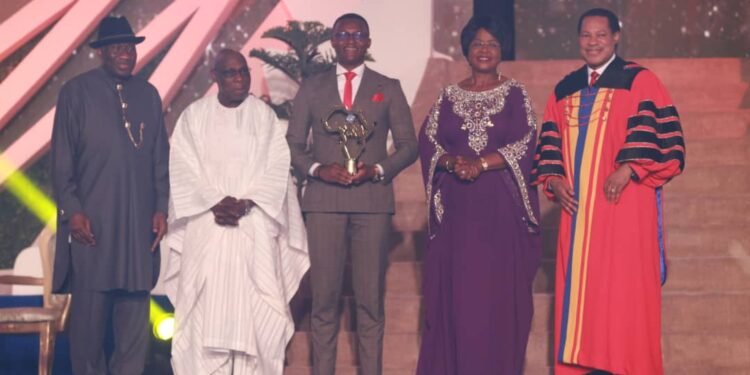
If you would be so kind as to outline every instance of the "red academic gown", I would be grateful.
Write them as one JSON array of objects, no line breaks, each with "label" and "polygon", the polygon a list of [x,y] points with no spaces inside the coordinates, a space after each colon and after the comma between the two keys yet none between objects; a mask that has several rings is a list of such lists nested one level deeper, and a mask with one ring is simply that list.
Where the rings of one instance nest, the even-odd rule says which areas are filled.
[{"label": "red academic gown", "polygon": [[[550,177],[559,176],[573,187],[578,204],[578,211],[573,216],[562,210],[558,240],[555,297],[555,375],[584,374],[596,368],[617,374],[651,375],[663,373],[660,339],[661,329],[661,286],[666,277],[662,225],[662,186],[684,169],[685,148],[679,118],[666,90],[653,73],[636,64],[615,58],[592,88],[588,86],[586,66],[572,73],[557,85],[547,104],[532,177],[551,199],[555,197],[547,190]],[[617,204],[606,200],[603,187],[607,178],[623,163],[628,163],[634,171],[631,181],[625,187]]]}]

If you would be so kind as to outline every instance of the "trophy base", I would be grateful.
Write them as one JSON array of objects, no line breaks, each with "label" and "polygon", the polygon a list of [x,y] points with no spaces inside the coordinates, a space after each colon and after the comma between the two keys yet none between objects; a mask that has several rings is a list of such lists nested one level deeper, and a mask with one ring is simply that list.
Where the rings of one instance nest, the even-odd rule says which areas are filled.
[{"label": "trophy base", "polygon": [[357,163],[355,159],[347,159],[345,164],[347,172],[351,175],[355,175],[357,172],[357,166],[356,168]]}]

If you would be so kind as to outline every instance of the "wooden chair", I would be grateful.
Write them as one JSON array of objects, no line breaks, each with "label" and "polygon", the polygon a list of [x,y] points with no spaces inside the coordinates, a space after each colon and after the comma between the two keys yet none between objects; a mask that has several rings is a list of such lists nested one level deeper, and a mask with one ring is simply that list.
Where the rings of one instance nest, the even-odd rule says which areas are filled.
[{"label": "wooden chair", "polygon": [[46,227],[36,239],[35,243],[40,250],[43,278],[17,275],[0,275],[0,284],[23,285],[38,285],[43,287],[43,307],[24,307],[0,308],[0,333],[39,333],[39,350],[38,375],[51,375],[54,356],[54,345],[56,334],[64,330],[68,316],[70,295],[52,294],[52,279],[55,244],[55,233]]}]

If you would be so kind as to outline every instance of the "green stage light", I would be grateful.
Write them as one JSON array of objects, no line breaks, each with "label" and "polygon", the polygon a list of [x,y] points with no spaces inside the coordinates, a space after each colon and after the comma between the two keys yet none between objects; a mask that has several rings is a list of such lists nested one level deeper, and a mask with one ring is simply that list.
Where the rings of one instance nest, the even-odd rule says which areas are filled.
[{"label": "green stage light", "polygon": [[43,223],[53,230],[56,230],[56,208],[55,203],[18,169],[4,158],[0,154],[0,175],[8,175],[5,185],[9,191],[22,203]]},{"label": "green stage light", "polygon": [[172,313],[165,312],[161,306],[152,299],[150,300],[150,319],[153,329],[153,333],[156,338],[166,341],[171,339],[174,333],[174,317]]},{"label": "green stage light", "polygon": [[175,321],[173,316],[170,315],[156,322],[154,326],[154,333],[155,337],[161,340],[166,341],[171,340],[174,334],[174,325]]}]

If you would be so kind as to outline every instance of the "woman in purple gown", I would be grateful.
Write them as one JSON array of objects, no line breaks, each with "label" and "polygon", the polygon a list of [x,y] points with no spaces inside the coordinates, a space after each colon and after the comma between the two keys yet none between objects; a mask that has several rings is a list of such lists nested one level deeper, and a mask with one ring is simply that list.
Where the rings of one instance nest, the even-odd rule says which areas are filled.
[{"label": "woman in purple gown", "polygon": [[428,202],[428,228],[429,238],[424,260],[423,284],[425,319],[417,373],[421,375],[518,375],[523,373],[525,353],[533,312],[532,283],[541,258],[541,241],[539,230],[538,196],[529,179],[535,147],[536,121],[528,94],[519,82],[499,74],[498,67],[501,60],[501,28],[493,19],[475,16],[461,33],[462,48],[472,70],[471,77],[444,89],[425,120],[420,133],[420,155]]}]

